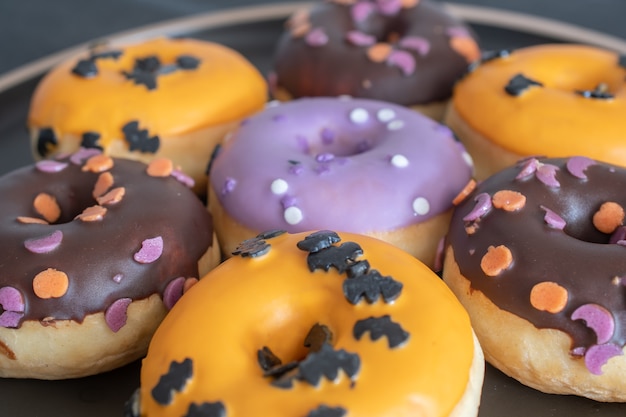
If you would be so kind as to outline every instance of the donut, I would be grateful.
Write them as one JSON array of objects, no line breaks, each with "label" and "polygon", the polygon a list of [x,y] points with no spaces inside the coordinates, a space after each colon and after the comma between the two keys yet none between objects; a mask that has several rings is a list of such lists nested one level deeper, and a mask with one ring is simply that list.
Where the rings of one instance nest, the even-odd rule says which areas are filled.
[{"label": "donut", "polygon": [[280,229],[293,233],[326,228],[370,235],[389,242],[407,251],[433,267],[438,244],[446,233],[452,209],[452,200],[471,180],[471,159],[446,127],[418,113],[401,106],[379,101],[362,99],[316,97],[275,104],[252,116],[228,139],[213,161],[210,174],[209,208],[215,219],[216,232],[224,253],[227,257],[241,241],[255,236],[265,230]]},{"label": "donut", "polygon": [[170,159],[195,181],[194,190],[201,193],[206,191],[206,168],[215,145],[243,118],[263,108],[267,98],[267,85],[261,73],[239,53],[222,45],[194,39],[156,38],[137,43],[117,46],[112,44],[99,45],[60,64],[47,73],[37,86],[31,100],[27,124],[30,132],[32,153],[37,160],[66,152],[73,152],[82,147],[99,149],[109,156],[126,158],[149,163],[152,159],[163,157]]},{"label": "donut", "polygon": [[467,147],[475,162],[477,179],[484,179],[504,168],[513,165],[520,159],[531,156],[564,157],[579,155],[621,166],[626,166],[626,130],[623,126],[623,115],[626,111],[626,57],[610,51],[590,46],[571,44],[545,44],[513,50],[504,50],[486,53],[470,72],[457,83],[444,121]]},{"label": "donut", "polygon": [[0,236],[0,377],[51,379],[74,378],[103,372],[126,364],[145,354],[150,337],[166,313],[190,285],[219,262],[219,249],[214,240],[211,217],[198,197],[180,181],[187,182],[183,174],[173,170],[171,161],[159,158],[147,165],[137,161],[112,158],[95,149],[83,149],[59,159],[43,160],[7,174],[0,179]]},{"label": "donut", "polygon": [[422,263],[404,252],[382,241],[364,236],[323,230],[293,234],[270,230],[242,243],[236,256],[227,260],[198,282],[173,308],[155,334],[141,368],[140,390],[128,406],[135,415],[144,417],[215,416],[232,417],[257,415],[288,416],[476,416],[484,374],[484,360],[466,312],[438,276]]},{"label": "donut", "polygon": [[443,277],[469,312],[487,361],[524,384],[544,392],[560,394],[573,394],[601,401],[626,402],[626,358],[623,354],[625,343],[626,300],[624,293],[626,271],[624,211],[626,200],[621,187],[626,184],[626,169],[581,156],[564,158],[529,158],[490,177],[480,184],[455,209],[447,241]]},{"label": "donut", "polygon": [[468,65],[480,57],[480,50],[475,36],[468,26],[450,14],[439,4],[426,0],[379,0],[355,1],[336,0],[315,2],[308,8],[299,10],[288,19],[286,27],[275,48],[273,69],[269,77],[272,95],[281,101],[299,97],[351,95],[355,97],[381,100],[411,107],[441,121],[455,81],[466,72]]}]

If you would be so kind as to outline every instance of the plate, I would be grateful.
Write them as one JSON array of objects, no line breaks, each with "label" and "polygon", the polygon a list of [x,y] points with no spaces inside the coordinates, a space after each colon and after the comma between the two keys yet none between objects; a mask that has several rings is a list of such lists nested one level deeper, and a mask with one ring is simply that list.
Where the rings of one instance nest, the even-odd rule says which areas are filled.
[{"label": "plate", "polygon": [[[79,379],[55,381],[0,379],[0,416],[95,417],[123,416],[124,404],[139,384],[140,361],[104,374]],[[274,44],[282,32],[284,19],[297,8],[304,5],[300,2],[248,7],[198,15],[141,28],[106,38],[113,45],[162,35],[195,37],[224,44],[241,52],[265,74],[270,70]],[[552,20],[489,8],[446,3],[450,11],[470,23],[480,38],[483,49],[515,48],[542,43],[569,42],[583,42],[626,53],[626,41],[598,32]],[[601,403],[577,397],[544,394],[522,385],[487,364],[479,417],[577,417],[596,415],[607,417],[625,416],[626,404]],[[89,46],[84,44],[38,60],[0,78],[0,174],[33,162],[26,127],[26,117],[31,93],[43,74],[55,64]]]}]

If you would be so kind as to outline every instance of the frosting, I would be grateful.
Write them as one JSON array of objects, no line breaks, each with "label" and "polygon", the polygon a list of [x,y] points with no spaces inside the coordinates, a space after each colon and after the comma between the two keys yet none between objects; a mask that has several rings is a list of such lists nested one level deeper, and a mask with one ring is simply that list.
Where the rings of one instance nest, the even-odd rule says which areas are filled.
[{"label": "frosting", "polygon": [[551,157],[562,157],[572,155],[583,155],[607,162],[622,165],[626,164],[626,131],[623,127],[622,118],[626,108],[626,66],[620,65],[619,54],[584,45],[540,45],[491,55],[462,79],[454,89],[453,106],[463,120],[478,133],[500,147],[521,156],[540,155]]},{"label": "frosting", "polygon": [[[623,225],[626,200],[618,191],[626,181],[626,170],[583,157],[573,157],[566,159],[528,159],[485,180],[455,209],[448,238],[461,272],[471,283],[471,287],[482,292],[497,306],[529,321],[539,328],[559,329],[571,336],[571,353],[575,356],[584,355],[589,371],[601,374],[601,365],[611,356],[607,353],[620,354],[626,343],[626,301],[623,294],[626,271]],[[524,197],[524,204],[497,206],[498,195],[504,192],[518,202]],[[545,170],[550,173],[547,177],[542,175]]]},{"label": "frosting", "polygon": [[73,320],[81,323],[86,315],[105,311],[105,319],[111,330],[116,331],[126,322],[126,309],[132,300],[146,299],[153,294],[163,294],[171,281],[179,277],[198,278],[198,261],[212,243],[212,219],[198,198],[174,177],[149,175],[147,171],[155,171],[141,162],[113,159],[96,152],[82,150],[72,155],[56,160],[43,161],[7,174],[0,180],[0,194],[4,200],[0,208],[0,225],[3,237],[0,243],[0,326],[18,328],[24,320],[52,322],[56,320]]},{"label": "frosting", "polygon": [[393,104],[364,99],[332,98],[308,98],[271,106],[248,119],[225,144],[213,162],[210,180],[221,205],[237,221],[253,230],[284,229],[291,232],[327,228],[356,232],[385,231],[427,220],[451,208],[453,198],[470,181],[471,167],[464,151],[447,128],[417,113]]},{"label": "frosting", "polygon": [[348,95],[382,100],[405,105],[425,104],[450,98],[455,80],[464,73],[468,64],[478,58],[480,52],[473,35],[467,26],[445,12],[439,5],[425,0],[418,2],[384,1],[335,2],[318,2],[309,10],[297,12],[288,21],[289,30],[280,38],[275,55],[275,83],[296,97]]},{"label": "frosting", "polygon": [[[426,267],[406,253],[380,241],[356,235],[322,231],[296,234],[273,232],[248,240],[242,245],[240,254],[224,262],[192,288],[170,312],[154,336],[141,370],[140,414],[153,417],[196,415],[220,416],[269,415],[326,416],[405,415],[420,414],[447,417],[465,393],[475,349],[468,315],[442,281]],[[358,285],[360,296],[348,301],[345,285],[373,271],[394,284],[393,297],[386,299],[386,286]],[[201,408],[205,413],[193,414]]]}]

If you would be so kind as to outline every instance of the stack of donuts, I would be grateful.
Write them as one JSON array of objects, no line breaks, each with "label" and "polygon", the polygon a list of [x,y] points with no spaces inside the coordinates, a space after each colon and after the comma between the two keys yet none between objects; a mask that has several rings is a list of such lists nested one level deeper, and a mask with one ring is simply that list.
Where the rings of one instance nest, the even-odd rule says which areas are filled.
[{"label": "stack of donuts", "polygon": [[0,376],[52,379],[78,377],[113,369],[145,355],[140,387],[126,409],[128,417],[281,415],[319,417],[380,415],[477,416],[486,360],[518,381],[545,392],[579,395],[601,401],[624,401],[626,287],[626,200],[617,192],[626,178],[626,129],[618,123],[626,107],[626,58],[616,53],[584,45],[549,45],[482,53],[472,28],[429,0],[335,0],[319,2],[292,15],[276,45],[274,65],[266,78],[239,53],[207,41],[161,38],[130,45],[99,45],[49,71],[33,94],[28,123],[35,164],[1,177],[3,242],[0,263]]}]

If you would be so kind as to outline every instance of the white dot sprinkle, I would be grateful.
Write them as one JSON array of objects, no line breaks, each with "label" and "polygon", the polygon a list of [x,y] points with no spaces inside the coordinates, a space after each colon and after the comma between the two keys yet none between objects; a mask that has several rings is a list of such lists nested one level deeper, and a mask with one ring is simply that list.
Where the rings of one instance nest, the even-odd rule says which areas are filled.
[{"label": "white dot sprinkle", "polygon": [[302,212],[299,208],[295,206],[291,206],[291,207],[286,208],[284,212],[284,218],[287,223],[291,225],[295,225],[301,222],[303,218],[303,216]]},{"label": "white dot sprinkle", "polygon": [[360,108],[356,108],[350,112],[350,119],[353,123],[358,124],[365,123],[369,118],[369,114],[366,109]]},{"label": "white dot sprinkle", "polygon": [[402,120],[394,120],[390,122],[387,125],[388,130],[393,131],[398,130],[403,128],[405,124]]},{"label": "white dot sprinkle", "polygon": [[288,189],[288,182],[283,179],[279,178],[275,180],[274,180],[271,185],[271,190],[273,194],[278,195],[284,194]]},{"label": "white dot sprinkle", "polygon": [[430,209],[430,205],[427,199],[422,197],[417,197],[413,202],[412,206],[415,213],[419,215],[424,215],[428,213]]},{"label": "white dot sprinkle", "polygon": [[396,167],[400,168],[404,168],[408,166],[409,165],[409,161],[405,156],[400,154],[397,154],[392,156],[391,160],[391,164]]},{"label": "white dot sprinkle", "polygon": [[469,153],[467,152],[463,152],[462,155],[462,157],[467,164],[468,166],[473,167],[474,165],[473,159]]},{"label": "white dot sprinkle", "polygon": [[396,117],[396,114],[392,109],[384,108],[377,112],[377,117],[380,122],[385,123],[386,123],[392,120]]}]

